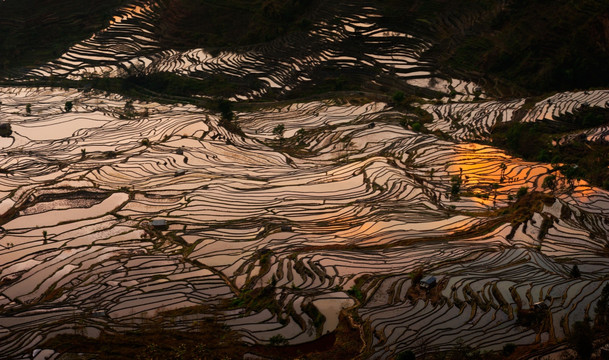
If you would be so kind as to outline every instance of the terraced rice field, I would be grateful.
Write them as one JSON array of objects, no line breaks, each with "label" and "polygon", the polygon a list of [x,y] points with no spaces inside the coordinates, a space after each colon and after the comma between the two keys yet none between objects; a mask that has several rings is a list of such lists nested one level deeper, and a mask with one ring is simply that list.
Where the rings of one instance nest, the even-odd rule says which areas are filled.
[{"label": "terraced rice field", "polygon": [[[0,138],[0,359],[59,357],[52,349],[40,350],[45,341],[59,334],[81,334],[94,337],[103,332],[131,331],[157,315],[172,313],[162,325],[167,329],[186,330],[196,321],[212,317],[239,332],[246,344],[268,344],[280,334],[290,345],[308,343],[336,329],[341,319],[355,324],[364,341],[363,358],[388,359],[407,349],[419,354],[450,349],[459,341],[481,350],[499,350],[507,343],[526,345],[565,339],[573,322],[592,317],[608,274],[609,193],[581,181],[568,181],[549,164],[523,161],[491,146],[473,142],[488,138],[491,127],[500,122],[550,120],[585,106],[609,108],[609,90],[559,93],[531,104],[525,99],[502,101],[487,98],[475,84],[439,74],[425,52],[431,47],[427,40],[379,26],[380,11],[357,0],[338,14],[321,14],[311,30],[250,47],[211,53],[203,48],[184,51],[162,49],[153,34],[159,3],[142,1],[119,10],[107,28],[73,46],[58,59],[9,79],[16,82],[49,77],[80,79],[169,72],[201,79],[214,75],[254,79],[263,86],[234,93],[231,101],[257,99],[270,92],[284,94],[313,80],[318,69],[326,67],[370,76],[370,83],[380,86],[389,81],[441,94],[435,101],[414,105],[432,115],[423,134],[400,122],[418,116],[380,101],[321,100],[278,105],[251,105],[232,120],[243,130],[239,136],[220,125],[220,114],[193,105],[140,102],[111,93],[39,87],[0,87],[0,121],[12,125],[12,137]],[[541,326],[528,326],[517,319],[542,300],[550,307]],[[603,142],[609,138],[607,125],[566,136],[560,142],[584,135],[588,141]],[[533,193],[525,216],[518,217],[517,193],[523,186]],[[417,274],[434,275],[439,284],[426,293],[413,280]],[[558,186],[553,192],[541,186],[548,175],[557,175]],[[582,271],[580,279],[570,276],[574,264]],[[74,104],[70,112],[63,109],[67,100]]]},{"label": "terraced rice field", "polygon": [[423,88],[448,94],[453,90],[457,92],[456,100],[473,99],[477,86],[469,82],[439,78],[435,73],[435,67],[425,55],[430,46],[428,42],[411,34],[396,32],[379,25],[380,12],[363,1],[357,1],[334,8],[332,12],[321,10],[309,31],[296,33],[270,42],[243,48],[214,52],[201,48],[180,51],[161,48],[154,34],[154,28],[158,15],[158,11],[163,5],[153,1],[142,1],[119,10],[107,28],[76,44],[56,60],[21,74],[14,74],[14,80],[38,79],[50,76],[77,80],[95,77],[119,77],[166,72],[202,79],[218,75],[233,79],[249,79],[250,83],[260,84],[255,88],[242,90],[232,96],[232,100],[257,99],[272,90],[278,94],[285,94],[302,85],[314,81],[316,72],[323,67],[366,75],[374,85],[398,81],[407,86]]},{"label": "terraced rice field", "polygon": [[[0,216],[0,352],[3,358],[25,357],[53,335],[78,332],[94,337],[103,330],[124,331],[163,311],[206,304],[215,317],[241,333],[245,342],[264,344],[279,333],[292,344],[306,343],[336,328],[340,310],[352,308],[370,330],[367,344],[370,358],[386,358],[406,349],[418,352],[450,349],[458,339],[480,349],[500,349],[505,343],[528,344],[564,338],[569,325],[593,313],[609,267],[606,255],[609,193],[579,181],[568,192],[566,183],[556,191],[554,198],[522,223],[513,223],[494,210],[508,206],[522,185],[538,191],[551,166],[517,160],[494,148],[467,142],[513,112],[524,101],[423,106],[435,115],[434,123],[461,142],[446,141],[396,125],[397,110],[380,101],[354,105],[328,101],[291,104],[235,114],[245,136],[236,135],[219,126],[219,115],[194,106],[131,102],[117,95],[48,88],[2,88],[0,94],[2,118],[12,124],[13,137],[1,139]],[[609,98],[608,92],[554,96],[550,110],[543,101],[528,112],[527,121],[568,110],[582,102],[603,106]],[[550,306],[551,321],[545,329],[533,329],[517,324],[517,312],[545,299]],[[271,284],[278,308],[253,310],[225,303]],[[410,273],[418,269],[437,277],[440,285],[429,295],[415,295]],[[166,326],[184,330],[194,320],[211,316],[211,312],[178,317]],[[442,127],[452,111],[473,124],[454,131]],[[454,175],[463,179],[460,197],[451,196],[451,179]],[[313,304],[326,319],[316,324],[306,304]],[[167,220],[168,228],[158,230],[151,225],[153,219]],[[583,277],[574,280],[568,273],[576,263]],[[277,124],[285,124],[284,139],[272,133]],[[67,99],[75,105],[70,113],[62,109]],[[363,294],[358,298],[348,291],[355,285]],[[125,106],[133,106],[133,117],[125,116]],[[31,102],[31,115],[24,109]]]}]

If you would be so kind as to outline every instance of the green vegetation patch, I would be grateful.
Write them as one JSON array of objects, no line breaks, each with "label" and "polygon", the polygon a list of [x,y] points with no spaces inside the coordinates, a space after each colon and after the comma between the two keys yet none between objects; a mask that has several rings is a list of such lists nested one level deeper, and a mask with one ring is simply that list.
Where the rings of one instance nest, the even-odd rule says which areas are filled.
[{"label": "green vegetation patch", "polygon": [[201,79],[182,76],[167,72],[162,72],[146,75],[134,75],[123,78],[94,78],[87,81],[93,88],[123,94],[137,98],[148,97],[152,97],[156,98],[161,97],[178,100],[174,98],[188,98],[198,95],[228,97],[241,90],[247,89],[248,90],[259,89],[262,85],[258,80],[253,77],[238,78],[225,75],[211,75]]},{"label": "green vegetation patch", "polygon": [[274,313],[279,313],[280,307],[275,298],[275,287],[271,285],[258,288],[244,290],[230,302],[230,306],[236,308],[244,308],[248,311],[259,312],[265,309],[267,309]]},{"label": "green vegetation patch", "polygon": [[10,0],[0,2],[0,58],[0,71],[15,67],[39,65],[58,57],[72,44],[89,37],[94,33],[106,26],[117,8],[130,2],[125,0],[90,0],[85,3],[71,0]]},{"label": "green vegetation patch", "polygon": [[49,340],[44,344],[44,348],[51,348],[61,353],[78,354],[87,354],[97,359],[128,360],[142,360],[181,359],[185,360],[196,359],[231,359],[242,358],[247,349],[241,341],[237,333],[213,321],[198,321],[191,331],[185,331],[163,330],[160,325],[143,325],[136,331],[120,334],[112,334],[104,332],[97,338],[91,338],[80,335],[59,335]]},{"label": "green vegetation patch", "polygon": [[[505,216],[504,220],[511,223],[513,226],[512,232],[515,232],[517,228],[515,225],[523,223],[531,219],[536,212],[539,213],[545,205],[550,205],[554,203],[555,197],[547,193],[535,191],[529,192],[525,186],[520,189],[516,200],[507,207],[497,210],[493,215]],[[513,237],[513,233],[508,236]]]},{"label": "green vegetation patch", "polygon": [[315,6],[315,0],[227,0],[223,1],[201,0],[165,0],[164,5],[156,31],[163,47],[184,49],[200,47],[221,47],[254,44],[271,40],[289,32],[306,29],[311,25],[308,17]]},{"label": "green vegetation patch", "polygon": [[[588,142],[584,137],[579,136],[561,145],[556,143],[556,140],[576,130],[581,130],[609,123],[609,109],[584,107],[572,114],[567,114],[552,121],[540,121],[532,123],[525,123],[515,122],[499,124],[492,129],[491,138],[493,145],[507,150],[511,153],[530,161],[537,161],[555,164],[565,164],[557,167],[569,181],[576,179],[584,179],[595,185],[609,190],[609,144]],[[546,185],[551,189],[551,177]]]},{"label": "green vegetation patch", "polygon": [[3,123],[1,124],[0,125],[0,137],[10,137],[12,134],[12,129],[10,123]]},{"label": "green vegetation patch", "polygon": [[491,89],[505,95],[541,94],[545,92],[605,86],[609,86],[609,28],[609,2],[600,0],[573,1],[569,0],[542,0],[520,1],[483,0],[461,1],[439,0],[376,0],[377,5],[383,12],[386,18],[379,20],[389,27],[430,39],[434,47],[425,55],[434,59],[444,72],[460,78],[465,75],[477,79],[484,78]]},{"label": "green vegetation patch", "polygon": [[308,302],[306,305],[302,306],[302,310],[313,320],[313,324],[317,331],[318,336],[322,335],[323,328],[326,318],[317,308],[312,302]]},{"label": "green vegetation patch", "polygon": [[467,35],[464,40],[455,50],[447,63],[453,66],[486,73],[492,76],[508,80],[523,88],[536,93],[547,91],[604,86],[609,85],[609,69],[606,65],[609,61],[609,2],[597,0],[572,1],[568,0],[548,1],[544,0],[510,1],[505,10],[492,17],[474,33]]},{"label": "green vegetation patch", "polygon": [[489,16],[471,29],[454,49],[447,45],[449,56],[443,59],[443,64],[455,68],[482,73],[489,78],[495,78],[524,89],[531,93],[538,93],[609,85],[609,69],[606,65],[609,61],[609,2],[597,0],[574,1],[566,0],[549,1],[545,0],[534,0],[532,1],[509,1],[504,10]]}]

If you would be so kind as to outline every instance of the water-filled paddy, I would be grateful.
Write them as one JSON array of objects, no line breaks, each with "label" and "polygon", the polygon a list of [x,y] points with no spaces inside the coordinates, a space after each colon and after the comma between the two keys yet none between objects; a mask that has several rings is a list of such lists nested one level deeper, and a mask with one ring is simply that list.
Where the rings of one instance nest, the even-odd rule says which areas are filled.
[{"label": "water-filled paddy", "polygon": [[[220,127],[218,114],[189,105],[133,104],[137,112],[149,109],[148,116],[120,117],[127,100],[118,96],[72,90],[2,88],[0,114],[13,123],[14,141],[2,141],[0,188],[0,353],[14,356],[33,350],[57,330],[55,323],[68,333],[76,321],[94,335],[106,326],[128,329],[139,319],[161,312],[204,304],[213,307],[217,318],[240,332],[248,343],[265,343],[279,333],[291,343],[306,342],[337,328],[340,310],[356,306],[355,313],[372,327],[371,350],[375,356],[385,358],[413,343],[424,343],[432,349],[449,349],[458,338],[483,349],[500,349],[505,342],[528,344],[536,342],[536,330],[517,325],[515,312],[549,297],[554,337],[563,336],[563,326],[593,315],[609,266],[602,252],[607,243],[609,194],[582,181],[574,184],[572,191],[561,181],[554,197],[517,223],[500,211],[513,204],[519,187],[548,192],[541,184],[552,169],[548,164],[525,162],[494,148],[465,142],[485,132],[497,116],[471,116],[478,126],[452,133],[459,143],[405,129],[394,121],[396,110],[381,102],[353,105],[322,101],[240,112],[236,119],[246,136],[235,135]],[[253,310],[227,304],[246,290],[272,286],[277,308]],[[438,277],[437,295],[413,295],[410,273],[420,270]],[[522,101],[505,104],[479,103],[506,115]],[[447,105],[429,105],[440,128]],[[559,99],[569,102],[585,95],[577,93],[554,99],[557,111],[564,111]],[[288,146],[301,128],[305,130],[299,151]],[[279,141],[272,132],[279,123],[285,124],[284,140]],[[314,313],[305,304],[313,304],[326,320],[315,325]],[[451,194],[451,180],[461,178],[459,194]],[[76,104],[70,113],[60,111],[67,98]],[[574,280],[569,272],[576,263],[583,275]],[[536,106],[525,120],[538,118]],[[32,103],[32,115],[23,111],[26,103]],[[167,226],[154,227],[157,219],[166,220]],[[210,315],[189,315],[188,321]],[[176,328],[188,326],[177,319]],[[355,285],[362,295],[349,291]],[[474,111],[471,105],[458,111]]]}]

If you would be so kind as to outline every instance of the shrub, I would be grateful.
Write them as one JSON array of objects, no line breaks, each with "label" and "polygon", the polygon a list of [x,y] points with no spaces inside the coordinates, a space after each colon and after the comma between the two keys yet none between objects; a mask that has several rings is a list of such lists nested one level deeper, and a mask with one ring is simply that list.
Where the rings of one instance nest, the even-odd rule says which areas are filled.
[{"label": "shrub", "polygon": [[302,140],[306,135],[306,130],[302,128],[295,133],[295,134],[298,140]]},{"label": "shrub", "polygon": [[360,289],[358,289],[354,284],[346,293],[360,301],[363,299],[363,295]]},{"label": "shrub", "polygon": [[283,134],[285,130],[285,128],[284,124],[278,124],[273,130],[273,134],[279,136],[277,137],[283,138]]},{"label": "shrub", "polygon": [[302,307],[303,311],[313,320],[313,324],[317,330],[319,335],[323,335],[321,333],[323,329],[323,326],[326,320],[326,318],[317,308],[312,302],[310,302],[303,306]]},{"label": "shrub", "polygon": [[284,338],[281,334],[277,334],[277,335],[272,336],[269,340],[271,346],[279,346],[286,345],[288,344],[288,340]]},{"label": "shrub", "polygon": [[393,101],[397,104],[401,103],[404,100],[405,96],[404,92],[400,91],[396,91],[392,96]]},{"label": "shrub", "polygon": [[604,327],[609,321],[609,283],[604,286],[602,291],[601,296],[595,307],[596,319],[597,323],[600,327]]},{"label": "shrub", "polygon": [[0,124],[0,137],[10,137],[12,134],[12,130],[11,125],[7,123],[2,123],[4,124]]},{"label": "shrub", "polygon": [[528,187],[524,187],[523,185],[518,191],[516,195],[517,198],[519,199],[527,194],[528,190]]},{"label": "shrub", "polygon": [[232,103],[228,100],[223,99],[218,101],[218,110],[220,111],[222,119],[225,120],[229,121],[233,119],[234,115],[233,111],[232,110]]},{"label": "shrub", "polygon": [[415,285],[419,284],[419,283],[423,277],[423,268],[421,267],[417,267],[410,275],[410,276],[412,280],[412,284]]},{"label": "shrub", "polygon": [[501,354],[506,357],[511,355],[512,354],[513,354],[516,349],[516,345],[512,343],[504,344]]},{"label": "shrub", "polygon": [[451,194],[453,197],[457,197],[458,196],[461,189],[461,185],[462,181],[460,176],[456,175],[455,175],[451,177]]},{"label": "shrub", "polygon": [[593,352],[593,344],[594,334],[592,329],[587,318],[583,321],[579,321],[574,323],[571,334],[569,338],[569,341],[579,356],[579,358],[585,360],[590,359]]},{"label": "shrub", "polygon": [[72,101],[66,101],[64,107],[65,111],[67,112],[71,112],[71,111],[73,107],[73,105]]},{"label": "shrub", "polygon": [[574,265],[570,273],[571,277],[576,278],[580,278],[581,276],[580,270],[579,269],[577,265]]},{"label": "shrub", "polygon": [[546,188],[553,191],[556,187],[556,176],[554,175],[549,175],[545,177],[543,181],[542,186],[544,189]]},{"label": "shrub", "polygon": [[410,350],[406,350],[401,352],[397,355],[396,360],[415,360],[416,358],[415,353]]}]

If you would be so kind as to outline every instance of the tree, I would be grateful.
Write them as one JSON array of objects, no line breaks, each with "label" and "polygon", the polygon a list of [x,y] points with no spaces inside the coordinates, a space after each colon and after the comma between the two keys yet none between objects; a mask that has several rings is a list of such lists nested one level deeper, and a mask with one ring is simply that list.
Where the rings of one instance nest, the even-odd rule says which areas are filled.
[{"label": "tree", "polygon": [[500,170],[500,182],[502,183],[504,181],[505,171],[507,169],[507,165],[506,164],[502,162],[499,166]]},{"label": "tree", "polygon": [[462,360],[479,359],[481,358],[480,351],[475,349],[466,343],[460,338],[456,340],[456,344],[453,349],[449,350],[449,358],[453,360]]},{"label": "tree", "polygon": [[297,140],[300,142],[303,140],[306,135],[306,130],[304,128],[300,128],[295,134]]},{"label": "tree", "polygon": [[31,114],[31,105],[32,104],[28,103],[26,105],[26,114],[29,115]]},{"label": "tree", "polygon": [[415,360],[416,358],[415,353],[410,350],[406,350],[401,352],[397,355],[396,360]]},{"label": "tree", "polygon": [[491,186],[491,188],[494,193],[495,199],[497,196],[497,191],[499,187],[499,184],[497,183],[492,183]]},{"label": "tree", "polygon": [[423,277],[424,271],[423,267],[420,267],[420,266],[416,268],[410,274],[411,279],[412,279],[411,283],[416,286],[417,285],[418,285]]},{"label": "tree", "polygon": [[232,103],[227,100],[223,99],[218,102],[218,108],[220,111],[222,119],[225,120],[229,121],[233,119],[234,115],[232,109]]},{"label": "tree", "polygon": [[65,111],[67,112],[71,112],[71,111],[73,107],[73,105],[72,101],[66,101],[64,107]]},{"label": "tree", "polygon": [[528,190],[528,187],[522,186],[524,187],[520,187],[516,195],[517,198],[519,199],[527,194]]},{"label": "tree", "polygon": [[121,119],[130,119],[135,117],[136,115],[135,108],[133,104],[133,100],[127,100],[125,103],[123,110],[123,114],[119,115]]},{"label": "tree", "polygon": [[12,129],[10,124],[8,123],[2,123],[4,124],[0,124],[0,137],[10,137],[12,134]]},{"label": "tree", "polygon": [[591,327],[587,318],[583,321],[579,321],[574,323],[569,340],[569,341],[581,359],[586,360],[590,359],[593,352],[593,343],[594,333]]},{"label": "tree", "polygon": [[286,345],[288,344],[288,340],[284,338],[281,334],[277,334],[277,335],[272,336],[269,340],[271,346],[281,346]]},{"label": "tree", "polygon": [[516,345],[513,343],[508,343],[503,346],[501,354],[505,357],[507,357],[514,353],[514,352],[516,349]]},{"label": "tree", "polygon": [[283,138],[283,134],[285,130],[285,128],[284,124],[278,124],[273,130],[273,134],[278,136],[279,138]]},{"label": "tree", "polygon": [[580,278],[581,276],[581,274],[579,269],[577,265],[575,264],[572,268],[570,273],[571,277],[576,278]]},{"label": "tree", "polygon": [[453,198],[458,199],[460,190],[461,190],[461,185],[462,183],[461,176],[455,175],[451,177],[451,194]]},{"label": "tree", "polygon": [[597,325],[604,327],[609,321],[609,283],[604,286],[604,287],[601,293],[601,296],[595,307],[596,319]]},{"label": "tree", "polygon": [[393,101],[397,104],[401,103],[404,100],[405,96],[404,92],[400,91],[396,91],[392,96]]},{"label": "tree", "polygon": [[554,175],[549,175],[544,178],[542,185],[543,188],[546,188],[552,191],[555,190],[556,186],[556,176]]},{"label": "tree", "polygon": [[572,166],[567,164],[568,165],[564,165],[559,168],[562,173],[563,173],[569,184],[571,188],[572,187],[574,186],[574,181],[577,180],[575,179],[580,180],[582,176],[581,171],[577,165]]}]

